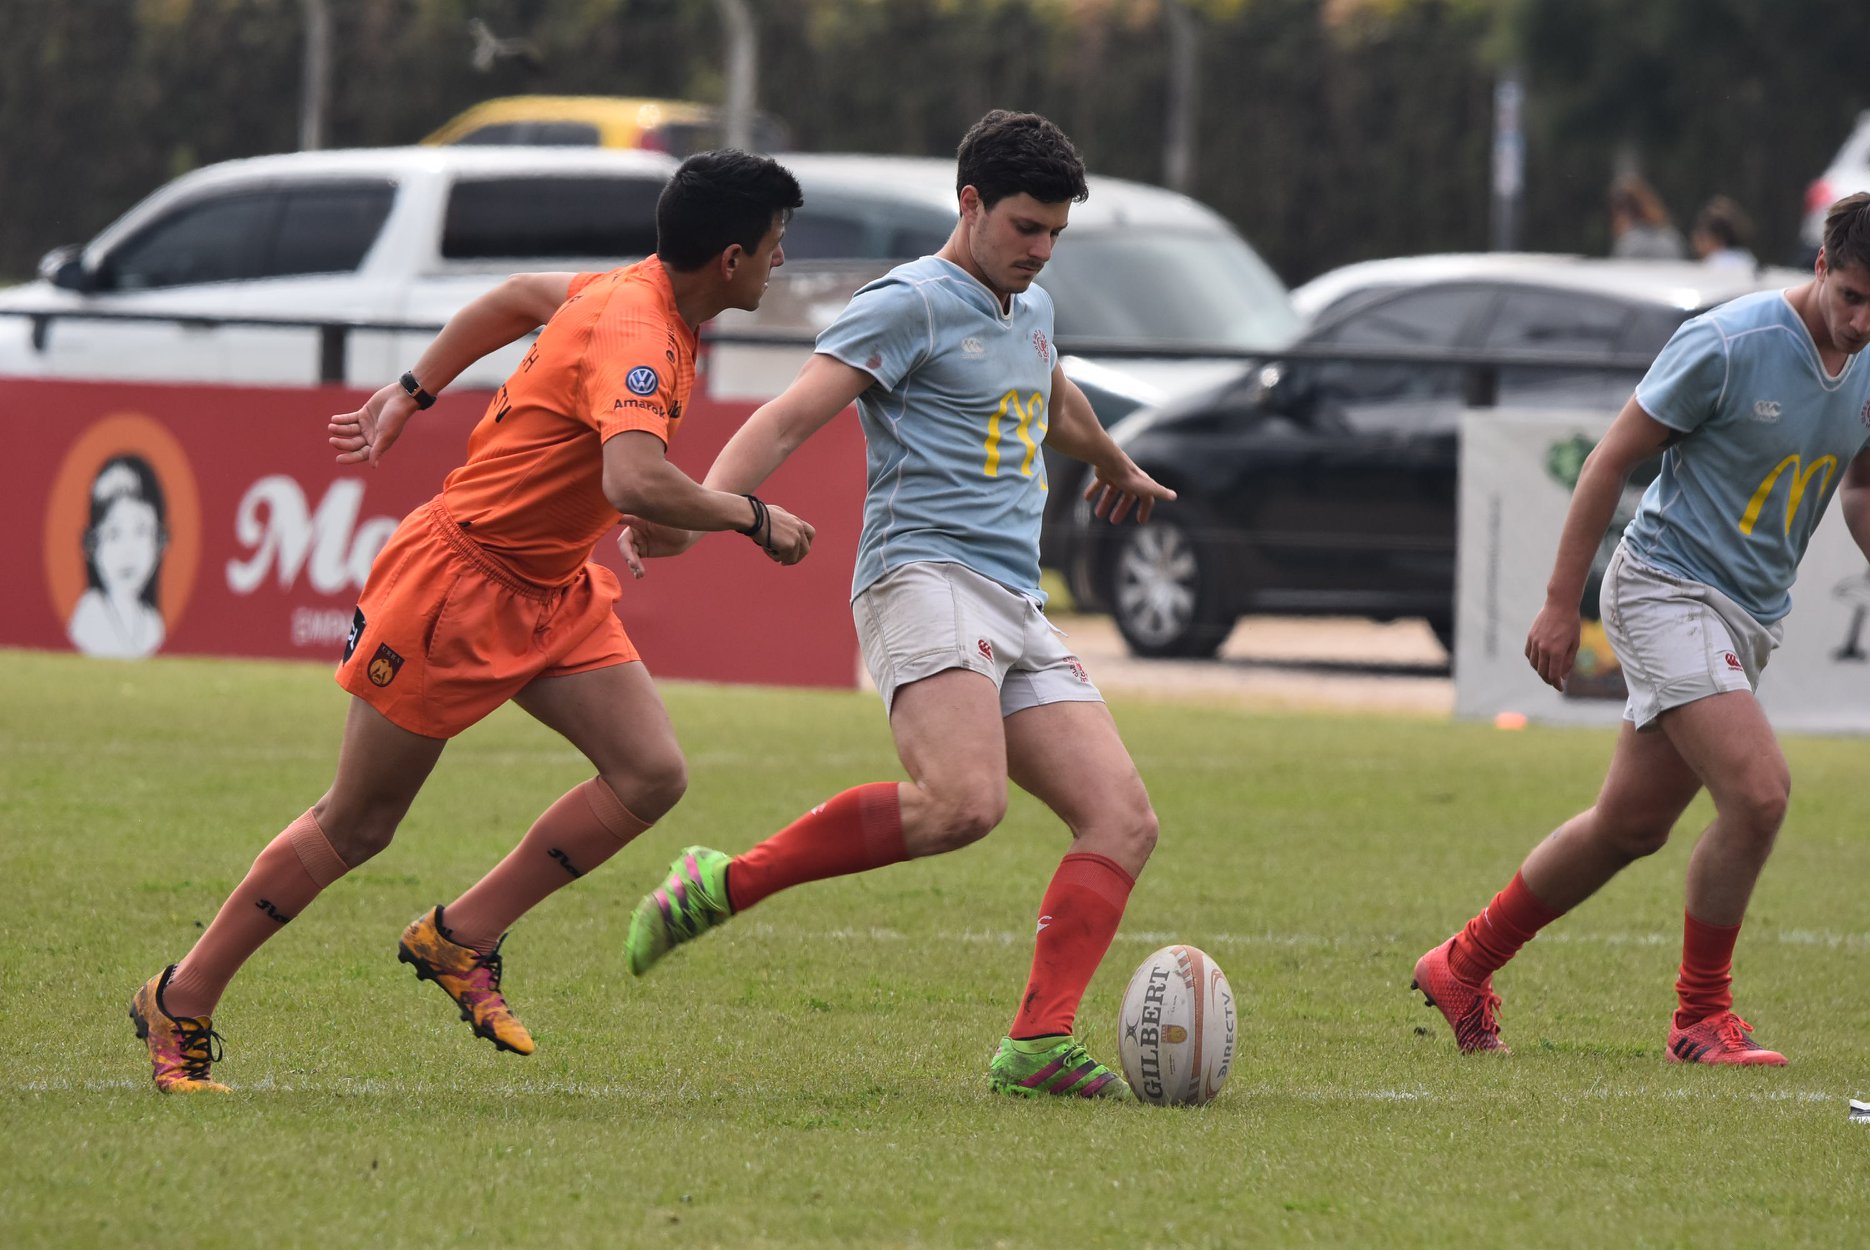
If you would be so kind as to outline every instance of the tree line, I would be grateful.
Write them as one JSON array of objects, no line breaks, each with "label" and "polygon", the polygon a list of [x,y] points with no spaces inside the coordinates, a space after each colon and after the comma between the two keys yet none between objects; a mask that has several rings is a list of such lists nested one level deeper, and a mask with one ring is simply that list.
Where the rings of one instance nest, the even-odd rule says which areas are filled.
[{"label": "tree line", "polygon": [[[964,127],[990,106],[1038,109],[1067,128],[1096,172],[1163,182],[1165,115],[1174,67],[1165,8],[1178,4],[1198,25],[1193,193],[1229,217],[1290,283],[1360,258],[1489,247],[1495,83],[1511,68],[1525,84],[1525,192],[1518,243],[1533,250],[1606,252],[1605,188],[1621,168],[1640,168],[1685,228],[1697,204],[1719,192],[1752,214],[1762,259],[1793,260],[1803,194],[1870,100],[1860,49],[1870,46],[1870,5],[1815,0],[1144,0],[752,0],[759,35],[758,106],[785,119],[801,149],[949,154]],[[174,174],[218,160],[298,146],[306,0],[0,0],[0,275],[23,278],[48,247],[84,239]],[[334,38],[325,145],[372,146],[413,142],[468,105],[491,96],[542,91],[722,99],[723,34],[716,0],[325,0]],[[470,21],[514,43],[498,57],[476,42]]]}]

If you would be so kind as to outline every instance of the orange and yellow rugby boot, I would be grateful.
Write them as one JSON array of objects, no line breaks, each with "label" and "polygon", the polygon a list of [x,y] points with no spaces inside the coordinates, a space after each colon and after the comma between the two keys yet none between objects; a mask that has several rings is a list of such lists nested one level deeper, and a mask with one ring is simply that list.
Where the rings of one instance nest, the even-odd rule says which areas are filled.
[{"label": "orange and yellow rugby boot", "polygon": [[146,1041],[156,1087],[163,1093],[230,1093],[229,1087],[210,1078],[211,1064],[222,1059],[222,1038],[212,1030],[210,1017],[173,1017],[163,1005],[163,992],[176,968],[172,964],[143,985],[133,997],[128,1011],[138,1038]]},{"label": "orange and yellow rugby boot", "polygon": [[502,963],[498,948],[484,956],[469,947],[458,945],[443,935],[441,906],[437,906],[410,923],[401,936],[398,961],[412,965],[419,980],[434,980],[458,1005],[462,1020],[470,1023],[475,1034],[492,1042],[498,1049],[528,1056],[536,1047],[527,1029],[510,1010],[500,990]]}]

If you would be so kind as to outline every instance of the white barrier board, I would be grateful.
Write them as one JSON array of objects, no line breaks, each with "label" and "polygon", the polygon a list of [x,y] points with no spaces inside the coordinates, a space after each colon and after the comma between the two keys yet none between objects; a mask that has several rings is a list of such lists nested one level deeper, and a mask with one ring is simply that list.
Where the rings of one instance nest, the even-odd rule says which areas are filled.
[{"label": "white barrier board", "polygon": [[[1524,659],[1525,634],[1541,605],[1578,464],[1610,424],[1609,414],[1472,411],[1463,416],[1461,443],[1454,713],[1462,718],[1488,718],[1511,711],[1538,722],[1613,725],[1620,719],[1624,697],[1621,676],[1595,622],[1587,619],[1578,671],[1565,695],[1544,686]],[[1833,500],[1800,569],[1782,644],[1770,660],[1759,689],[1762,705],[1778,729],[1803,732],[1870,733],[1870,565],[1849,535]],[[1633,483],[1611,529],[1619,534],[1641,490]],[[1595,569],[1600,570],[1615,542],[1602,545]],[[1596,576],[1592,577],[1589,612],[1594,616]],[[1767,506],[1784,508],[1784,489]],[[1653,467],[1632,479],[1646,481]]]}]

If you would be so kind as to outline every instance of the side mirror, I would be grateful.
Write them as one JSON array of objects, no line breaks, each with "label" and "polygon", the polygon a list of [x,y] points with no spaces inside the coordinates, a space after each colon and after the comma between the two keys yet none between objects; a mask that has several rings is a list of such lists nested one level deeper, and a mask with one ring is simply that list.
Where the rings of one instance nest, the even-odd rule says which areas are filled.
[{"label": "side mirror", "polygon": [[86,293],[96,288],[95,277],[85,269],[82,263],[82,246],[73,244],[56,248],[45,254],[38,266],[39,275],[58,288],[81,293]]},{"label": "side mirror", "polygon": [[1313,407],[1316,395],[1316,372],[1303,363],[1283,365],[1270,365],[1260,371],[1258,402],[1266,411],[1297,420],[1303,420]]}]

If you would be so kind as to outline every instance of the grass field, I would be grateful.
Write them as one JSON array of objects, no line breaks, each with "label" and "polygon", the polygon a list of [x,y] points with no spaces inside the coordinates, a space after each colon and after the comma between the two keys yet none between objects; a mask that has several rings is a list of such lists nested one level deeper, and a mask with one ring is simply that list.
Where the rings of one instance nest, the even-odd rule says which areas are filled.
[{"label": "grass field", "polygon": [[875,696],[671,686],[664,691],[692,762],[690,795],[661,827],[517,926],[507,947],[507,991],[541,1045],[530,1059],[495,1053],[393,958],[401,926],[479,876],[553,797],[588,773],[565,744],[509,708],[454,744],[390,850],[334,887],[250,964],[217,1013],[233,1098],[161,1098],[124,1014],[135,985],[184,950],[261,846],[325,787],[346,699],[319,666],[171,659],[135,665],[0,652],[0,1018],[14,1056],[0,1099],[8,1165],[0,1172],[0,1242],[8,1246],[1285,1246],[1863,1245],[1870,1126],[1847,1122],[1846,1098],[1869,1091],[1870,775],[1863,740],[1792,739],[1793,810],[1738,953],[1739,1008],[1793,1063],[1781,1071],[1718,1071],[1664,1063],[1688,832],[1536,941],[1499,979],[1512,1057],[1460,1058],[1440,1018],[1406,990],[1413,959],[1491,897],[1533,842],[1592,795],[1610,744],[1607,732],[1490,729],[1420,720],[1257,715],[1221,706],[1124,701],[1114,708],[1162,814],[1163,840],[1081,1015],[1081,1034],[1114,1062],[1113,1016],[1128,972],[1155,945],[1186,939],[1218,958],[1241,1000],[1243,1053],[1227,1090],[1207,1109],[1008,1103],[987,1093],[984,1067],[1022,988],[1034,909],[1063,841],[1047,813],[1022,795],[995,837],[961,854],[781,894],[637,982],[621,955],[629,907],[685,842],[740,849],[841,787],[898,774]]}]

